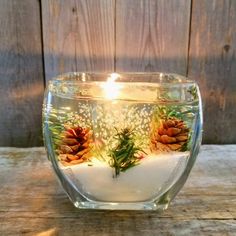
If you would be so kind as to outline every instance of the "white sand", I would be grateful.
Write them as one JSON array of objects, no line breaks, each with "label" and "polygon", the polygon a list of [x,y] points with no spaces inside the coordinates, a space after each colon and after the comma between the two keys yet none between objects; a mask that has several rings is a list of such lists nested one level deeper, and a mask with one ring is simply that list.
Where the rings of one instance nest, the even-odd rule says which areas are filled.
[{"label": "white sand", "polygon": [[66,176],[71,179],[83,195],[98,201],[108,201],[112,202],[123,201],[146,201],[151,199],[164,192],[175,183],[182,173],[185,167],[187,158],[189,154],[188,152],[182,153],[178,153],[161,154],[144,158],[139,165],[129,169],[125,172],[121,172],[119,176],[114,178],[114,169],[102,162],[95,161],[91,167],[86,163],[68,167],[62,167]]}]

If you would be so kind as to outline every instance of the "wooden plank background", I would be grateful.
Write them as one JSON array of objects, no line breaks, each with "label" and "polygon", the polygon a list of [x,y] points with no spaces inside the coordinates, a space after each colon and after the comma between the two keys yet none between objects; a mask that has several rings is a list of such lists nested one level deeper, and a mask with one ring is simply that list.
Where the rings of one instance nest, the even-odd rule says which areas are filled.
[{"label": "wooden plank background", "polygon": [[204,130],[205,135],[203,140],[207,143],[236,143],[236,1],[219,0],[215,1],[202,1],[194,0],[192,8],[192,17],[189,59],[188,76],[192,79],[196,80],[199,84],[201,89],[204,103],[204,119],[205,123]]},{"label": "wooden plank background", "polygon": [[187,67],[188,46],[189,34],[190,10],[190,0],[161,0],[157,1],[149,0],[117,0],[116,5],[116,71],[166,71],[186,75]]},{"label": "wooden plank background", "polygon": [[236,60],[235,56],[236,38],[236,1],[228,0],[177,0],[139,0],[35,0],[0,0],[0,110],[0,146],[37,146],[42,145],[41,127],[41,106],[45,81],[58,74],[71,71],[158,71],[173,72],[188,76],[199,83],[203,97],[204,107],[204,143],[236,143]]},{"label": "wooden plank background", "polygon": [[43,99],[44,82],[43,73],[42,44],[41,37],[40,14],[40,3],[36,0],[25,0],[21,1],[15,0],[0,0],[0,146],[34,146],[42,144],[41,127],[41,106]]},{"label": "wooden plank background", "polygon": [[42,3],[42,16],[43,28],[44,50],[45,66],[46,78],[47,80],[54,76],[64,72],[77,71],[114,71],[114,14],[115,0],[66,0],[44,0]]}]

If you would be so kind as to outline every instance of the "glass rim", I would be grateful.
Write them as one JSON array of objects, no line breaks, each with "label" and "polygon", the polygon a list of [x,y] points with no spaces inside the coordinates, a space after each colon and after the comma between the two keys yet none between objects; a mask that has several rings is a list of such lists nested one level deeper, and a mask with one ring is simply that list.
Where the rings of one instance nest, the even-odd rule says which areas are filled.
[{"label": "glass rim", "polygon": [[112,74],[114,77],[114,74],[108,73],[91,73],[71,72],[60,75],[49,81],[48,90],[49,91],[58,96],[79,99],[95,99],[122,100],[144,102],[153,102],[178,103],[186,102],[189,103],[198,101],[200,94],[198,86],[194,81],[189,80],[183,76],[175,74],[151,73],[129,73],[115,74],[119,75],[119,79],[113,81]]},{"label": "glass rim", "polygon": [[132,83],[136,86],[143,85],[145,84],[150,86],[153,84],[155,87],[159,85],[164,86],[162,85],[169,86],[178,86],[178,85],[182,86],[197,85],[196,81],[192,80],[185,76],[178,74],[174,73],[158,72],[69,72],[61,74],[55,76],[49,80],[49,83],[59,83],[64,82],[70,84],[86,84],[86,83],[90,84],[103,83],[108,81],[108,78],[110,78],[114,75],[118,77],[111,82],[120,83]]}]

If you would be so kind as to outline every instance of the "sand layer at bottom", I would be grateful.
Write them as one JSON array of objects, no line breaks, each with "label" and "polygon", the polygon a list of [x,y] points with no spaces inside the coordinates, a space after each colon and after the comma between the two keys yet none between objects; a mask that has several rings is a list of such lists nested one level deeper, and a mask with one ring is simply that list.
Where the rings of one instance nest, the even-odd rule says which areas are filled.
[{"label": "sand layer at bottom", "polygon": [[153,155],[148,156],[141,161],[139,165],[129,169],[125,172],[121,172],[118,177],[114,177],[114,169],[109,166],[105,163],[98,161],[94,157],[93,165],[89,167],[88,163],[83,163],[78,165],[67,167],[60,167],[64,173],[74,184],[83,195],[91,199],[99,201],[119,202],[136,201],[148,201],[163,193],[173,185],[178,179],[184,170],[189,153],[185,152],[180,153],[174,152],[173,153]]}]

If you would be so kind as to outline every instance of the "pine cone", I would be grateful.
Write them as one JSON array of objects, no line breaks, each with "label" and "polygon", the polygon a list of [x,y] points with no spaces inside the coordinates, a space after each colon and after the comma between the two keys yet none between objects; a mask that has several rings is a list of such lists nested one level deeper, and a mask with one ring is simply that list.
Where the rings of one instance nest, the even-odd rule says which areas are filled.
[{"label": "pine cone", "polygon": [[89,158],[90,154],[89,152],[90,150],[90,144],[92,140],[91,137],[91,133],[88,128],[84,128],[77,126],[79,127],[67,127],[65,131],[63,131],[61,136],[62,138],[61,143],[58,148],[59,158],[62,164],[66,165],[72,165],[81,163],[85,161]]},{"label": "pine cone", "polygon": [[183,120],[182,120],[175,118],[170,118],[162,121],[160,126],[159,127],[156,131],[153,138],[152,139],[152,149],[162,151],[181,151],[186,144],[188,140],[189,130]]}]

